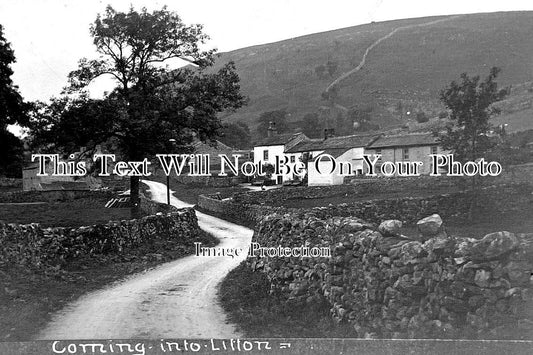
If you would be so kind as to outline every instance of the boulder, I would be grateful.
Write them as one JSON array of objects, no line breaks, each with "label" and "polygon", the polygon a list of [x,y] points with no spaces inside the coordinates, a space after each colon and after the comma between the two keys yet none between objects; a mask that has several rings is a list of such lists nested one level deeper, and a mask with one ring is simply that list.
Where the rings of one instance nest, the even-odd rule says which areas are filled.
[{"label": "boulder", "polygon": [[426,239],[442,234],[443,230],[443,222],[441,218],[438,214],[433,214],[433,215],[426,217],[422,219],[417,222],[417,227],[422,236]]},{"label": "boulder", "polygon": [[506,231],[497,232],[486,235],[481,240],[474,242],[469,251],[469,255],[472,260],[490,260],[495,259],[513,250],[518,246],[519,242],[514,234]]},{"label": "boulder", "polygon": [[398,220],[388,220],[384,221],[379,225],[378,230],[380,232],[385,236],[398,236],[400,235],[400,231],[402,227],[402,222]]},{"label": "boulder", "polygon": [[355,233],[360,231],[368,227],[359,220],[353,218],[351,219],[346,220],[342,226],[342,230],[347,233]]}]

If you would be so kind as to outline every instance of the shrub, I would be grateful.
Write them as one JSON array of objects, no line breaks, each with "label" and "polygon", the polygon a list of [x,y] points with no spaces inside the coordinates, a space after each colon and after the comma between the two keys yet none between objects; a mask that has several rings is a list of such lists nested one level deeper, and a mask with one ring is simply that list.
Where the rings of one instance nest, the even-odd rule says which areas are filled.
[{"label": "shrub", "polygon": [[421,111],[416,114],[416,119],[418,123],[424,123],[429,121],[429,119],[424,112]]}]

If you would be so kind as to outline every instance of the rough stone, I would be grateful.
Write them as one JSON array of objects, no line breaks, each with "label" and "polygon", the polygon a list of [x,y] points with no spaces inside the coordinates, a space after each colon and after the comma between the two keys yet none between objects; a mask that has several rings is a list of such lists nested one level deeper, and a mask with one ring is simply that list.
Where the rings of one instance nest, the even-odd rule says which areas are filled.
[{"label": "rough stone", "polygon": [[386,220],[381,223],[378,228],[378,231],[382,233],[383,235],[388,236],[397,236],[401,235],[402,222],[398,220]]},{"label": "rough stone", "polygon": [[435,236],[442,232],[443,232],[443,222],[441,218],[438,214],[433,214],[433,215],[426,217],[422,219],[417,222],[417,226],[418,230],[425,239]]},{"label": "rough stone", "polygon": [[474,260],[489,260],[497,258],[500,256],[513,250],[518,246],[519,242],[514,234],[506,231],[502,231],[485,235],[482,239],[474,243],[469,253],[471,258]]},{"label": "rough stone", "polygon": [[474,281],[476,282],[474,283],[480,287],[488,287],[490,283],[489,280],[490,282],[491,273],[487,271],[482,269],[478,269],[476,272]]}]

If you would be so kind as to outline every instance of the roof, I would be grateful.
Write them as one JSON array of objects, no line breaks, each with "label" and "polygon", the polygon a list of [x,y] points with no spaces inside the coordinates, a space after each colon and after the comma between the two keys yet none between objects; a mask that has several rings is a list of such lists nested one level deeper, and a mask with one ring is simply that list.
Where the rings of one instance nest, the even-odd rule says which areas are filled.
[{"label": "roof", "polygon": [[307,140],[300,142],[294,146],[289,149],[285,149],[285,153],[289,153],[308,152],[318,150],[323,150],[321,149],[315,149],[318,145],[320,143],[324,140],[320,139],[309,139],[311,140]]},{"label": "roof", "polygon": [[348,149],[349,148],[328,148],[319,154],[313,157],[313,161],[319,157],[326,154],[331,156],[335,158],[337,158],[344,154]]},{"label": "roof", "polygon": [[408,133],[410,134],[393,135],[387,136],[383,136],[379,138],[374,142],[367,147],[370,149],[388,148],[397,147],[416,146],[435,145],[439,144],[436,137],[434,137],[432,133]]},{"label": "roof", "polygon": [[290,142],[290,141],[303,135],[307,140],[307,137],[301,133],[295,133],[293,134],[280,134],[274,135],[270,137],[267,137],[258,142],[255,146],[266,146],[285,145]]},{"label": "roof", "polygon": [[287,153],[307,152],[314,151],[323,151],[327,150],[331,151],[341,150],[345,151],[352,148],[365,147],[369,145],[380,136],[376,134],[366,134],[364,135],[356,135],[333,137],[327,139],[311,140],[297,144],[297,145],[285,151]]},{"label": "roof", "polygon": [[211,143],[213,144],[206,143],[199,141],[193,143],[192,145],[194,149],[195,153],[202,154],[208,154],[227,153],[232,152],[234,149],[217,140],[213,142]]}]

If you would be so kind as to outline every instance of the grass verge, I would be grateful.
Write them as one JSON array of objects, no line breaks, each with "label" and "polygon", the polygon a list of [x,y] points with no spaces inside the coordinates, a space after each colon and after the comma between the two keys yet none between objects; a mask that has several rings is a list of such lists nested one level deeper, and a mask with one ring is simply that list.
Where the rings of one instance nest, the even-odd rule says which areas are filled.
[{"label": "grass verge", "polygon": [[165,262],[193,254],[194,250],[194,241],[200,241],[203,245],[212,246],[217,244],[218,240],[205,232],[200,231],[197,236],[186,245],[171,240],[154,242],[131,250],[126,250],[120,255],[110,255],[97,258],[81,258],[70,263],[63,269],[52,269],[45,272],[32,270],[20,267],[0,267],[0,311],[2,315],[0,319],[0,341],[27,341],[33,339],[45,326],[50,319],[53,313],[86,293],[100,289],[127,276],[147,270]]},{"label": "grass verge", "polygon": [[252,271],[248,265],[244,262],[228,274],[219,287],[219,299],[222,306],[228,315],[230,321],[236,324],[240,331],[247,337],[259,338],[267,337],[353,337],[354,331],[346,324],[336,325],[329,313],[330,307],[324,299],[323,303],[310,306],[293,304],[281,301],[278,295],[270,293],[270,283],[264,274]]}]

